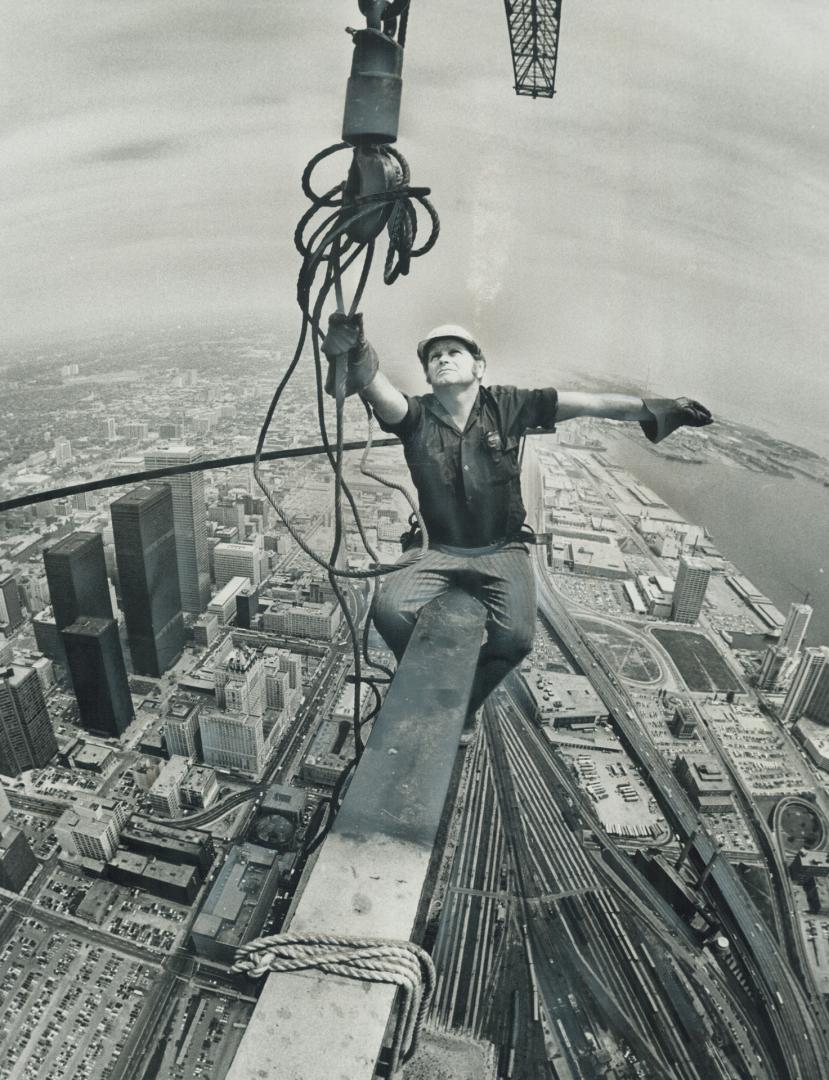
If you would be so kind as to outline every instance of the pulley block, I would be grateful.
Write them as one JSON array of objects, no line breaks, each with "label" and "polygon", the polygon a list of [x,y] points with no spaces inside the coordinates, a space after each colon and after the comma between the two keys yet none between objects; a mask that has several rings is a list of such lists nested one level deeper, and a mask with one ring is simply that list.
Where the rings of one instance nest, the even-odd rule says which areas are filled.
[{"label": "pulley block", "polygon": [[380,146],[355,148],[343,195],[344,218],[350,217],[352,211],[362,205],[366,205],[366,211],[346,229],[350,241],[362,244],[376,239],[388,222],[394,204],[388,201],[378,202],[376,209],[369,209],[371,202],[365,203],[366,197],[381,195],[400,185],[403,179],[402,168],[394,156]]}]

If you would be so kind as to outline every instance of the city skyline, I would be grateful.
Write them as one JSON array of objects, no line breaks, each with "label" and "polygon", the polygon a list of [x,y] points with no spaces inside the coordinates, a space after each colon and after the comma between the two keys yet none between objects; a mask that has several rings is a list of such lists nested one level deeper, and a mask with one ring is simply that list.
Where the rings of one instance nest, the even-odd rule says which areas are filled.
[{"label": "city skyline", "polygon": [[[826,211],[819,199],[822,128],[817,104],[825,96],[827,72],[818,44],[828,26],[825,8],[814,0],[780,14],[767,3],[737,2],[702,19],[674,0],[659,11],[567,11],[556,99],[551,103],[514,98],[503,14],[463,0],[438,24],[414,8],[405,68],[400,147],[412,164],[414,182],[431,185],[444,228],[437,248],[391,291],[371,284],[366,300],[367,327],[394,371],[408,385],[413,347],[424,327],[449,317],[474,324],[493,362],[519,382],[542,366],[553,382],[578,380],[581,371],[634,375],[660,392],[689,393],[738,418],[827,449],[819,403],[827,398],[826,376],[814,348],[826,331]],[[70,16],[52,1],[37,18],[25,8],[11,14],[6,61],[10,73],[5,145],[10,166],[2,204],[8,223],[5,329],[9,342],[43,332],[75,340],[104,329],[130,335],[142,326],[210,323],[255,315],[294,325],[293,287],[297,264],[290,237],[304,207],[297,180],[308,157],[338,139],[351,48],[341,29],[356,19],[354,3],[315,4],[300,11],[145,3],[104,21],[83,5]],[[310,72],[313,90],[293,93]]]}]

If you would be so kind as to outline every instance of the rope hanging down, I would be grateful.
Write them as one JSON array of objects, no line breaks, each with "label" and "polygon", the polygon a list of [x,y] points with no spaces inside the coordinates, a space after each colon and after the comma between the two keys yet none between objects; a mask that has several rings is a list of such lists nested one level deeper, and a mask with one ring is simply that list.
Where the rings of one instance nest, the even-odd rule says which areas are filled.
[{"label": "rope hanging down", "polygon": [[[344,367],[340,367],[336,381],[336,439],[332,448],[326,425],[323,369],[321,360],[322,316],[333,287],[338,309],[344,313],[343,282],[346,271],[363,259],[348,314],[356,313],[368,280],[378,234],[387,228],[389,235],[389,248],[383,273],[387,285],[409,272],[411,259],[427,253],[438,239],[439,216],[428,201],[429,189],[411,187],[408,163],[389,143],[397,134],[393,123],[387,136],[372,145],[343,142],[327,147],[312,158],[302,174],[302,188],[311,205],[298,222],[293,241],[303,259],[297,281],[297,299],[303,317],[295,353],[273,396],[258,438],[253,465],[254,477],[279,518],[301,550],[325,571],[344,617],[352,648],[354,675],[353,727],[356,756],[339,776],[327,808],[326,824],[302,853],[305,859],[319,845],[332,823],[348,778],[363,751],[361,728],[379,713],[381,701],[377,686],[370,682],[375,701],[369,716],[361,717],[362,662],[391,678],[390,670],[370,660],[368,651],[368,617],[361,647],[357,628],[338,579],[373,580],[398,568],[381,564],[366,535],[355,501],[343,474],[344,428]],[[309,333],[314,363],[318,423],[325,454],[334,473],[334,541],[327,559],[313,550],[294,526],[260,469],[265,441],[280,400],[300,361]],[[361,0],[361,5],[387,15],[384,35],[374,30],[355,32],[355,53],[364,46],[385,52],[396,29],[398,41],[390,50],[402,53],[409,7],[407,0],[397,0],[392,5]],[[336,565],[344,538],[343,496],[348,503],[362,543],[374,566],[365,571]],[[313,186],[313,173],[320,163],[345,148],[354,150],[348,178],[320,195]],[[403,494],[420,526],[422,558],[428,548],[428,534],[411,491],[368,470],[367,457],[372,441],[372,412],[366,404],[368,431],[366,450],[359,466],[362,473]],[[426,211],[432,225],[428,237],[420,247],[414,247],[418,231],[417,206]],[[315,815],[308,833],[312,836],[321,823]],[[400,55],[391,58],[399,67]]]},{"label": "rope hanging down", "polygon": [[422,1026],[428,1011],[435,985],[435,971],[433,961],[427,952],[413,942],[379,938],[360,938],[294,934],[287,933],[259,938],[239,948],[233,970],[257,977],[273,972],[315,969],[347,978],[397,985],[402,992],[392,1041],[390,1070],[391,1076],[415,1054]]}]

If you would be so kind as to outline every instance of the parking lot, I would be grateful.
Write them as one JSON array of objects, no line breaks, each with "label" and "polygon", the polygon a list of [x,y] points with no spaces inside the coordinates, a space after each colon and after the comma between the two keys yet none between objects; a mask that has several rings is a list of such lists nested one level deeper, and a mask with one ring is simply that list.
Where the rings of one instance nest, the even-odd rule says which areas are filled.
[{"label": "parking lot", "polygon": [[32,916],[23,920],[0,952],[0,1074],[7,1080],[62,1080],[70,1076],[79,1080],[106,1080],[159,974],[154,968],[48,926]]},{"label": "parking lot", "polygon": [[181,994],[167,1024],[156,1060],[158,1067],[155,1075],[166,1080],[194,1080],[224,1077],[236,1051],[253,1010],[252,1002],[237,1000],[215,993],[200,991]]},{"label": "parking lot", "polygon": [[[38,903],[49,910],[62,914],[75,915],[100,928],[134,943],[168,954],[183,935],[183,928],[189,908],[110,882],[93,882],[62,867],[56,867],[40,890]],[[91,899],[97,890],[105,893],[99,912],[94,910]],[[82,904],[91,910],[79,910]]]}]

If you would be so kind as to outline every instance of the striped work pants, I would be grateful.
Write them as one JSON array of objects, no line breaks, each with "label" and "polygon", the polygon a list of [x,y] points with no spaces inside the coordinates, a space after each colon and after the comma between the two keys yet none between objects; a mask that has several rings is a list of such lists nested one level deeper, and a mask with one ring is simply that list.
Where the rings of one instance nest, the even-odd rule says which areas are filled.
[{"label": "striped work pants", "polygon": [[378,586],[374,610],[374,622],[378,632],[400,662],[420,611],[426,604],[455,587],[461,588],[483,604],[486,610],[486,640],[482,647],[471,694],[469,712],[472,716],[489,694],[514,667],[518,666],[531,650],[534,635],[536,614],[536,592],[532,565],[526,544],[516,540],[489,547],[471,549],[432,545],[420,559],[420,547],[415,547],[404,553],[399,562],[400,569],[386,576]]}]

